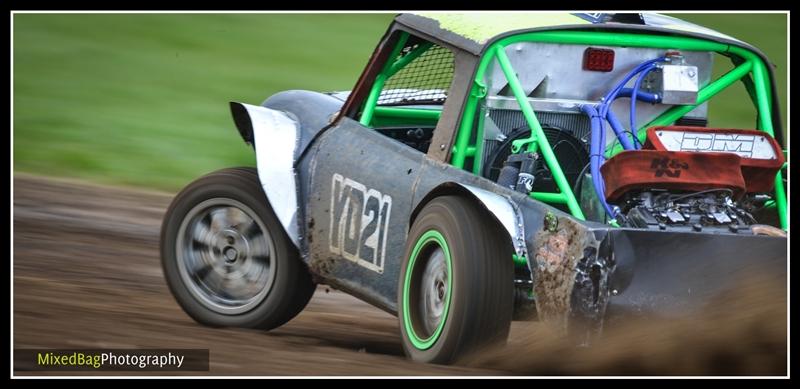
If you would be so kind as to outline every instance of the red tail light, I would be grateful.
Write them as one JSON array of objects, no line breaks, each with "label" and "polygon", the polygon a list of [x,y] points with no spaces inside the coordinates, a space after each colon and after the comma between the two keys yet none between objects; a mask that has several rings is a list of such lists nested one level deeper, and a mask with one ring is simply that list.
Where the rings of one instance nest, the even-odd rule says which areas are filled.
[{"label": "red tail light", "polygon": [[583,61],[583,69],[592,71],[609,72],[613,70],[615,53],[610,49],[590,48],[585,49]]}]

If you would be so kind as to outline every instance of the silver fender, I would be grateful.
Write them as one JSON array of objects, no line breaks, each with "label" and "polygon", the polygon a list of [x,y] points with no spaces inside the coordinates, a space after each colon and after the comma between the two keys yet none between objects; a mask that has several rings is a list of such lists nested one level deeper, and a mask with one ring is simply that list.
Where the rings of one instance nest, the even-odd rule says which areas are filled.
[{"label": "silver fender", "polygon": [[[414,216],[424,205],[438,194],[451,192],[455,187],[460,188],[460,192],[468,194],[492,215],[506,231],[513,246],[515,254],[521,257],[528,258],[527,246],[525,240],[524,223],[520,209],[512,199],[477,187],[455,182],[448,182],[442,184],[430,191],[420,203],[416,205],[416,209],[413,213]],[[441,190],[444,188],[450,188],[446,190]]]},{"label": "silver fender", "polygon": [[489,191],[468,185],[459,184],[474,195],[481,203],[497,220],[506,230],[513,245],[516,254],[521,257],[528,258],[524,230],[524,224],[521,213],[516,204],[511,199]]},{"label": "silver fender", "polygon": [[297,222],[297,190],[294,165],[294,156],[298,138],[298,127],[297,122],[283,112],[263,107],[240,103],[232,102],[231,107],[236,125],[243,138],[254,145],[259,179],[272,209],[275,213],[287,234],[295,246],[299,247],[299,236]]}]

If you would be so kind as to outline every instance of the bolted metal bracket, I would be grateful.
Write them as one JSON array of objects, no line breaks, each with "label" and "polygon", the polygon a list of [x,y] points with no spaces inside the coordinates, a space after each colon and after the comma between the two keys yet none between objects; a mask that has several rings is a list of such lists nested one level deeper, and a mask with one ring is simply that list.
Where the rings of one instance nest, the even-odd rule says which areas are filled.
[{"label": "bolted metal bracket", "polygon": [[487,91],[487,87],[484,83],[477,80],[474,83],[474,87],[470,93],[471,96],[480,99],[486,97],[488,92]]}]

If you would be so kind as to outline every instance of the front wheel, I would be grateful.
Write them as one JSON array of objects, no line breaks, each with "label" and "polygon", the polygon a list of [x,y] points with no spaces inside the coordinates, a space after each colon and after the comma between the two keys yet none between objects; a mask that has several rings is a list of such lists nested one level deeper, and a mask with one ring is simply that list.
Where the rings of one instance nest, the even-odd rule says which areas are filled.
[{"label": "front wheel", "polygon": [[447,364],[487,346],[505,341],[509,331],[513,310],[513,266],[511,246],[501,229],[487,219],[477,206],[465,198],[456,196],[444,196],[433,200],[424,207],[413,224],[409,233],[399,286],[398,301],[401,335],[406,353],[415,361]]},{"label": "front wheel", "polygon": [[270,329],[280,326],[298,314],[307,304],[315,289],[311,276],[269,205],[258,178],[256,170],[251,168],[235,168],[221,170],[202,177],[189,185],[176,196],[165,215],[161,233],[161,252],[162,266],[168,286],[179,304],[187,314],[200,323],[212,326],[226,326]]}]

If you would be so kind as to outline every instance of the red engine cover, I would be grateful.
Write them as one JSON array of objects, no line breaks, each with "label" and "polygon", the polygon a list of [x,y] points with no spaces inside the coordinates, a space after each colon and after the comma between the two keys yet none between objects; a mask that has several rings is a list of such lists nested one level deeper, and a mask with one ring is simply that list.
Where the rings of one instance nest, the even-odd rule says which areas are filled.
[{"label": "red engine cover", "polygon": [[745,181],[742,175],[741,158],[734,153],[712,153],[678,152],[655,150],[623,151],[607,161],[600,168],[605,182],[605,193],[607,200],[614,201],[630,190],[637,189],[656,189],[698,191],[719,188],[727,188],[732,189],[736,198],[745,192]]},{"label": "red engine cover", "polygon": [[741,156],[741,170],[746,186],[746,191],[752,193],[764,193],[773,191],[776,174],[781,168],[785,161],[780,147],[776,140],[761,130],[724,129],[684,126],[668,126],[666,127],[652,127],[647,130],[647,138],[644,148],[665,151],[683,151],[695,153],[732,153]]}]

